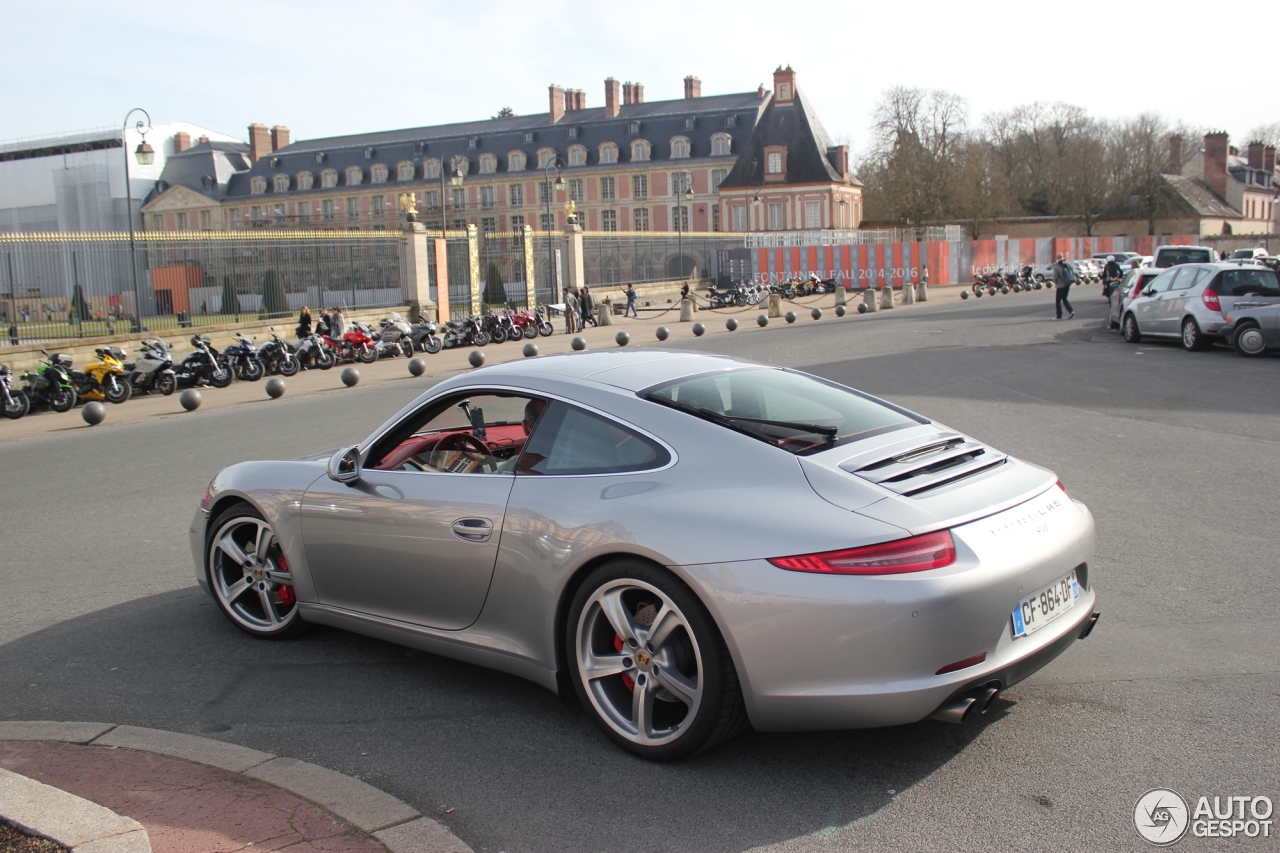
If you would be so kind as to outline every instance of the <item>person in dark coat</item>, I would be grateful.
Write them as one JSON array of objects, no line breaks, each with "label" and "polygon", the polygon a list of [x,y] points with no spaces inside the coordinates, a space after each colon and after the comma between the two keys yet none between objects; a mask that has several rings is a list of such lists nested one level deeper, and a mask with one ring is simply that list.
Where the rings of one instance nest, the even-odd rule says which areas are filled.
[{"label": "person in dark coat", "polygon": [[584,328],[588,317],[594,316],[596,305],[588,285],[584,285],[579,298],[582,318],[584,322],[579,326]]},{"label": "person in dark coat", "polygon": [[1068,265],[1063,254],[1059,253],[1056,261],[1052,268],[1052,275],[1055,286],[1055,305],[1056,319],[1061,320],[1064,307],[1068,313],[1068,319],[1074,318],[1074,311],[1068,299],[1069,289],[1076,279],[1074,269]]},{"label": "person in dark coat", "polygon": [[312,317],[307,306],[304,305],[301,309],[299,317],[299,325],[297,329],[297,334],[299,339],[309,337],[312,332]]}]

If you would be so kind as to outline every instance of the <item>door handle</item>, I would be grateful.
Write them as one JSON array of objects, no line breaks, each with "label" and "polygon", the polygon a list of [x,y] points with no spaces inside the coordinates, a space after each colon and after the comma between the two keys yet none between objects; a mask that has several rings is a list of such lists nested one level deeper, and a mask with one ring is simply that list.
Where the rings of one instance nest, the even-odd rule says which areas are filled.
[{"label": "door handle", "polygon": [[481,518],[465,518],[455,521],[451,526],[452,532],[457,536],[468,541],[483,542],[489,539],[493,531],[493,525],[489,520]]}]

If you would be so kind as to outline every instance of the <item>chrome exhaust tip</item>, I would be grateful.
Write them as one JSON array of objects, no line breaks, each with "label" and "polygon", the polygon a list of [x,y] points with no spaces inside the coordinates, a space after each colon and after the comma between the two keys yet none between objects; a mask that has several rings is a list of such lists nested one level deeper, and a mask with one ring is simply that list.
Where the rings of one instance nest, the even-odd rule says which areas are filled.
[{"label": "chrome exhaust tip", "polygon": [[1000,692],[999,688],[989,687],[980,691],[976,700],[976,709],[981,714],[986,714],[994,701],[998,696]]},{"label": "chrome exhaust tip", "polygon": [[1078,636],[1078,639],[1084,639],[1088,637],[1096,625],[1100,617],[1100,611],[1094,611],[1088,619],[1082,631]]},{"label": "chrome exhaust tip", "polygon": [[963,723],[976,703],[976,699],[971,696],[958,696],[949,700],[931,715],[932,719],[958,724]]}]

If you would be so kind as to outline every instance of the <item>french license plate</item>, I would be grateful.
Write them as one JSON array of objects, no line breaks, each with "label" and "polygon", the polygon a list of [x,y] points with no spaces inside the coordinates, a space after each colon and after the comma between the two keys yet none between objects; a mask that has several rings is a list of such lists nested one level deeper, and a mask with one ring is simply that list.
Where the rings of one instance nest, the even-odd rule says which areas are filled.
[{"label": "french license plate", "polygon": [[1013,609],[1012,616],[1013,637],[1027,636],[1044,627],[1072,608],[1081,594],[1074,570],[1064,577],[1026,597]]}]

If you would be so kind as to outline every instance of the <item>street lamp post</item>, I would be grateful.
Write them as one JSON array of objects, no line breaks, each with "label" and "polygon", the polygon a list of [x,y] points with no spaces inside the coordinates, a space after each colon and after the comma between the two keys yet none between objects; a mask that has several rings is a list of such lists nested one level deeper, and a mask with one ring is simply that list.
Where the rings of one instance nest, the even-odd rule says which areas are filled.
[{"label": "street lamp post", "polygon": [[546,209],[546,237],[549,263],[548,268],[548,275],[552,288],[552,299],[556,298],[557,281],[555,274],[554,251],[551,236],[551,227],[553,223],[551,212],[551,194],[552,186],[549,175],[552,169],[556,169],[557,175],[554,185],[555,191],[564,191],[565,185],[561,171],[565,164],[558,156],[554,158],[547,158],[542,164],[544,172],[544,193]]},{"label": "street lamp post", "polygon": [[684,218],[682,214],[681,200],[690,202],[689,209],[691,214],[692,201],[694,196],[688,176],[686,173],[681,181],[685,186],[683,193],[677,192],[677,212],[676,219],[678,239],[678,257],[679,273],[682,283],[685,277],[683,258],[682,242]]},{"label": "street lamp post", "polygon": [[[439,172],[441,188],[441,234],[442,238],[446,236],[446,198],[445,169],[444,161],[442,156]],[[449,183],[454,187],[462,187],[465,176],[459,168],[454,167],[449,177]],[[463,210],[465,211],[465,200]]]},{"label": "street lamp post", "polygon": [[135,235],[132,217],[132,204],[128,153],[127,149],[127,131],[130,117],[136,112],[141,112],[146,118],[145,128],[141,118],[136,124],[136,128],[143,137],[137,147],[135,153],[139,165],[147,166],[154,162],[154,150],[146,141],[145,137],[152,127],[151,120],[146,110],[141,108],[134,108],[127,113],[122,126],[122,148],[124,156],[126,193],[127,203],[126,211],[128,222],[130,249],[130,257],[134,298],[134,315],[132,332],[141,332],[141,309],[136,254]]}]

